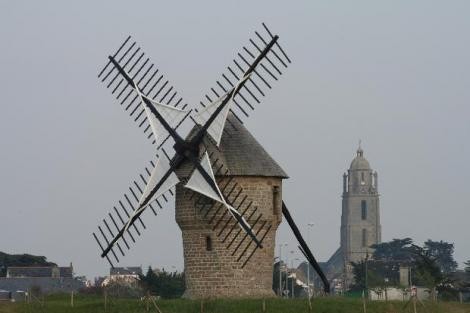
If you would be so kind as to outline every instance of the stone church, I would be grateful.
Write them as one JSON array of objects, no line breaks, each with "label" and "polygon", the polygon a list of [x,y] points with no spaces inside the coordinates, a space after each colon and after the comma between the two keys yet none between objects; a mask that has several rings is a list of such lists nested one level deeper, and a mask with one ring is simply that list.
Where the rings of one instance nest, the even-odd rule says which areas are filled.
[{"label": "stone church", "polygon": [[353,159],[347,172],[343,174],[342,210],[340,236],[340,246],[337,250],[326,263],[326,269],[327,275],[330,281],[335,280],[347,288],[352,282],[353,278],[350,263],[360,261],[371,255],[373,251],[370,246],[381,242],[380,208],[379,204],[378,181],[378,175],[376,171],[372,170],[368,161],[364,156],[364,150],[359,146],[354,159]]}]

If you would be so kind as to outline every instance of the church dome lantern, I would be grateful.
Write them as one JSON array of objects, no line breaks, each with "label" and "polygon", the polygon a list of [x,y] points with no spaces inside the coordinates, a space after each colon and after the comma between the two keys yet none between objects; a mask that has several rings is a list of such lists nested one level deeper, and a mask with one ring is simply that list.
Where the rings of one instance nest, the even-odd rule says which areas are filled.
[{"label": "church dome lantern", "polygon": [[351,162],[349,170],[371,170],[370,165],[368,161],[364,156],[363,150],[360,146],[357,151],[356,157]]}]

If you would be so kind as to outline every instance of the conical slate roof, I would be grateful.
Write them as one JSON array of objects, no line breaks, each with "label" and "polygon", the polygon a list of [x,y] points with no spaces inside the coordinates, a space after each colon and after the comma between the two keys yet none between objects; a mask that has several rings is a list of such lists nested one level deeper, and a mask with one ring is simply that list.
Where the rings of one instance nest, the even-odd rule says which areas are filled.
[{"label": "conical slate roof", "polygon": [[[229,169],[226,175],[241,176],[257,176],[270,177],[289,178],[286,173],[258,142],[248,130],[232,116],[227,117],[235,127],[235,129],[228,121],[225,125],[220,145],[218,149],[213,143],[207,145],[208,152],[211,156],[211,161],[219,160],[218,164],[224,163],[224,170]],[[183,164],[177,172],[180,178],[188,176],[192,168],[189,164]],[[197,127],[194,127],[187,137],[191,137],[195,134]]]}]

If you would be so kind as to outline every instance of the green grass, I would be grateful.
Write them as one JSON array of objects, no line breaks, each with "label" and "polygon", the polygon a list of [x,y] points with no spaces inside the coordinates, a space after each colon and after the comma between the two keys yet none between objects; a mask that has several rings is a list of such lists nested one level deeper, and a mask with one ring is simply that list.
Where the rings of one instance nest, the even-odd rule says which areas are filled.
[{"label": "green grass", "polygon": [[[74,308],[70,307],[70,297],[66,295],[61,296],[52,296],[45,298],[43,307],[38,303],[29,304],[23,303],[10,304],[0,302],[0,313],[104,313],[104,297],[79,295],[75,297]],[[263,300],[259,299],[246,299],[242,300],[207,300],[203,302],[203,310],[207,313],[261,313]],[[361,299],[352,299],[331,297],[312,300],[312,313],[363,313],[363,307]],[[288,300],[278,299],[266,299],[266,313],[288,313],[309,312],[307,300],[303,299]],[[163,313],[201,313],[201,301],[176,299],[178,300],[160,300],[156,302]],[[145,304],[136,299],[109,299],[107,313],[146,313]],[[418,305],[417,312],[424,313],[470,313],[470,304],[464,304],[439,302],[437,303],[425,303],[425,307]],[[412,305],[404,309],[405,302],[367,302],[367,313],[396,313],[413,312]],[[149,312],[156,312],[154,309]]]}]

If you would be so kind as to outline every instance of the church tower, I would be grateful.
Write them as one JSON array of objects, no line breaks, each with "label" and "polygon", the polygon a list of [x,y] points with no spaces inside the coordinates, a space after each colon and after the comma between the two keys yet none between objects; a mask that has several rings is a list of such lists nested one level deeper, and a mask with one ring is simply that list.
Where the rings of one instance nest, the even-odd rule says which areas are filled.
[{"label": "church tower", "polygon": [[348,171],[343,176],[342,212],[341,225],[341,250],[344,261],[347,265],[351,262],[357,262],[366,258],[367,255],[372,253],[370,246],[381,242],[381,232],[379,202],[378,185],[378,174],[370,168],[369,164],[360,145],[359,146],[356,156],[352,161]]},{"label": "church tower", "polygon": [[327,276],[332,284],[334,289],[339,288],[339,290],[348,290],[354,278],[352,272],[351,262],[357,262],[365,259],[372,254],[373,250],[370,246],[381,242],[381,232],[378,185],[378,176],[377,172],[372,170],[368,161],[364,156],[364,152],[359,144],[355,158],[353,159],[347,172],[343,174],[342,195],[342,210],[340,236],[340,246],[327,262],[325,267]]}]

